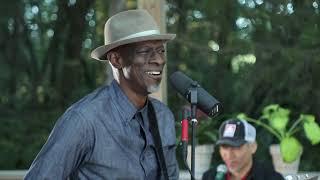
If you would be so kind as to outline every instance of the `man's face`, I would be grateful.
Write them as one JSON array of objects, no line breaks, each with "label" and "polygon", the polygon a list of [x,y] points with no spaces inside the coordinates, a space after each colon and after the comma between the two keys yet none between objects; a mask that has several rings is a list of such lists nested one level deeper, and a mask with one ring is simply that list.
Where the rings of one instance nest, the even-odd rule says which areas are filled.
[{"label": "man's face", "polygon": [[220,145],[220,154],[228,169],[231,173],[236,174],[241,173],[244,171],[246,171],[251,168],[252,162],[252,155],[255,153],[256,149],[256,145],[255,143],[251,144],[246,143],[239,147],[234,147],[226,145]]},{"label": "man's face", "polygon": [[131,48],[127,54],[128,55],[123,56],[124,61],[124,65],[122,70],[124,77],[124,83],[132,90],[139,94],[146,95],[153,92],[158,91],[162,77],[163,69],[166,62],[165,59],[165,50],[163,41],[145,41],[137,43],[129,45],[129,48]]}]

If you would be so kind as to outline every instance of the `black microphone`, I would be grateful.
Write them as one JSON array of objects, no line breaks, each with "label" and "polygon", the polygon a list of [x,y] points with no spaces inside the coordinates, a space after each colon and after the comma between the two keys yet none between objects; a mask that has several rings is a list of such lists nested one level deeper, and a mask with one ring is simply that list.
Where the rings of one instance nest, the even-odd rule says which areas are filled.
[{"label": "black microphone", "polygon": [[206,91],[195,81],[194,81],[180,71],[176,71],[170,76],[169,80],[172,86],[185,98],[190,102],[190,96],[189,98],[190,90],[191,88],[196,87],[197,93],[197,104],[198,108],[211,117],[215,117],[220,111],[222,107],[222,106],[219,101],[218,101]]}]

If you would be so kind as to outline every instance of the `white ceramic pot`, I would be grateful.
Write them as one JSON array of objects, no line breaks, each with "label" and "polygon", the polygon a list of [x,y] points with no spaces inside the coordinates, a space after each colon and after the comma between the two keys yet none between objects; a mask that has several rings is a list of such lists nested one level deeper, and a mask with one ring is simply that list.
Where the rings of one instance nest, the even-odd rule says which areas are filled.
[{"label": "white ceramic pot", "polygon": [[[201,179],[204,172],[209,169],[211,161],[212,154],[214,151],[214,145],[212,144],[205,144],[203,145],[197,145],[195,149],[195,178],[197,179]],[[191,145],[189,145],[188,148],[188,152],[187,161],[190,168],[191,170]]]},{"label": "white ceramic pot", "polygon": [[275,170],[283,175],[291,174],[295,174],[298,172],[300,160],[301,154],[300,155],[294,162],[290,163],[285,163],[282,158],[280,151],[280,145],[278,144],[272,144],[274,145],[270,145],[269,150],[272,157],[272,160]]}]

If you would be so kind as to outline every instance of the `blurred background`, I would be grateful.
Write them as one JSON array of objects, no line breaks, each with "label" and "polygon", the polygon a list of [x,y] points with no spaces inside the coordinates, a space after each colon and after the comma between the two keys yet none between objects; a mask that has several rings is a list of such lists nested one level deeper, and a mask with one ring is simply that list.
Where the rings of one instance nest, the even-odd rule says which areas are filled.
[{"label": "blurred background", "polygon": [[[211,94],[221,101],[224,108],[222,114],[216,118],[211,119],[199,114],[200,123],[198,129],[199,143],[213,142],[217,134],[217,129],[222,121],[243,112],[255,118],[259,118],[261,111],[266,105],[275,103],[291,110],[290,118],[295,119],[302,113],[313,114],[316,118],[316,122],[320,123],[320,55],[320,0],[313,0],[167,0],[161,6],[166,14],[163,18],[168,32],[177,34],[177,39],[167,44],[167,75],[179,70],[196,80]],[[135,9],[145,1],[126,0],[11,0],[0,2],[0,151],[0,169],[27,169],[46,140],[55,122],[68,106],[96,88],[110,81],[110,72],[105,63],[96,62],[89,57],[92,49],[103,44],[103,27],[106,20],[114,13],[128,9]],[[304,148],[300,165],[300,171],[316,171],[320,169],[320,145],[310,145],[303,133],[297,134]],[[182,108],[189,104],[182,98],[168,84],[166,101],[176,116],[178,137]],[[257,126],[259,147],[256,156],[263,161],[271,162],[268,146],[278,141],[263,129]],[[213,154],[212,165],[221,162],[218,153]]]}]

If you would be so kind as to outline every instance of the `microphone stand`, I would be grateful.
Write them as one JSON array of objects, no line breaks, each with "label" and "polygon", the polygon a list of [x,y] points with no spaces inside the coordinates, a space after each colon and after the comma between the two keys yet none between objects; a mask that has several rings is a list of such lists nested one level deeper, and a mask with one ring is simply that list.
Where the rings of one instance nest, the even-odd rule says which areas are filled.
[{"label": "microphone stand", "polygon": [[197,122],[198,122],[196,118],[197,112],[197,102],[198,104],[197,96],[198,92],[197,94],[198,83],[194,81],[191,86],[190,90],[189,91],[189,95],[191,106],[191,114],[192,132],[192,138],[191,155],[191,179],[194,180],[195,174],[195,152],[196,134],[196,126]]}]

